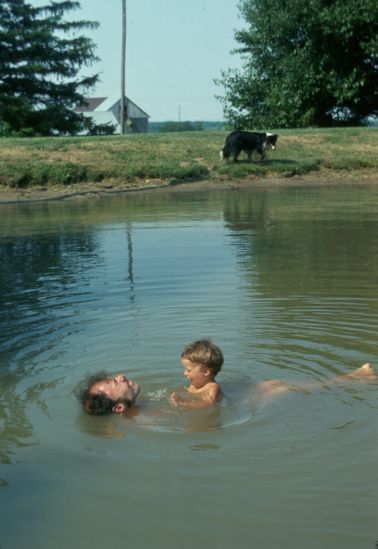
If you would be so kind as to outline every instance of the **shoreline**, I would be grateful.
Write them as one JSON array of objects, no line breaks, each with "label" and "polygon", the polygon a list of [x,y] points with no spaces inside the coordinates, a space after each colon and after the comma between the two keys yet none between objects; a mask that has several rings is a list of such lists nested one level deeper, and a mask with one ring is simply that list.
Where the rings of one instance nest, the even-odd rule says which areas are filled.
[{"label": "shoreline", "polygon": [[121,183],[117,181],[112,181],[97,183],[47,186],[35,186],[23,189],[15,189],[7,187],[0,187],[0,205],[65,200],[92,199],[119,194],[164,191],[176,192],[220,190],[250,188],[263,189],[271,189],[297,186],[302,187],[346,185],[378,185],[378,173],[374,170],[358,170],[337,172],[333,170],[322,170],[303,175],[288,177],[281,177],[271,176],[236,179],[219,178],[215,179],[210,178],[193,181],[161,180],[160,179],[138,180],[128,183]]}]

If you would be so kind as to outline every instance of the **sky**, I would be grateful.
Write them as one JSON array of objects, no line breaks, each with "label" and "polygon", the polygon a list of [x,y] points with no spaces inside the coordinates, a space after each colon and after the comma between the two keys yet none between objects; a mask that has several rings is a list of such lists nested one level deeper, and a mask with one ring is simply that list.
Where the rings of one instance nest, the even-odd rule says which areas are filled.
[{"label": "sky", "polygon": [[[223,121],[222,105],[214,96],[223,94],[222,86],[215,86],[214,79],[221,77],[221,71],[230,68],[238,68],[242,65],[240,55],[230,53],[237,45],[234,39],[234,32],[244,26],[237,7],[239,0],[126,0],[127,20],[126,51],[126,95],[150,116],[150,121],[206,121]],[[121,51],[122,25],[121,20],[121,0],[80,0],[81,10],[67,12],[67,19],[85,19],[98,21],[100,25],[96,31],[84,31],[97,45],[95,53],[102,60],[81,72],[84,74],[100,73],[100,82],[90,95],[96,97],[120,97]],[[46,4],[46,0],[28,0],[33,5]]]}]

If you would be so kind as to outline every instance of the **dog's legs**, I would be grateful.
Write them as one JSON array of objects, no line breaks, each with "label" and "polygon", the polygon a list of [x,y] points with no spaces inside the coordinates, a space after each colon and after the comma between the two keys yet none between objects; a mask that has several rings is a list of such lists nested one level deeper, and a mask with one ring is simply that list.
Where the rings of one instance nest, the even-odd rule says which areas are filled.
[{"label": "dog's legs", "polygon": [[266,155],[266,148],[264,146],[257,148],[257,152],[260,156],[260,162],[261,162],[265,159]]},{"label": "dog's legs", "polygon": [[235,164],[238,160],[238,158],[240,154],[241,150],[237,148],[235,150],[234,148],[232,155],[234,159]]},{"label": "dog's legs", "polygon": [[262,145],[261,150],[261,162],[266,158],[267,152],[267,146],[266,142]]}]

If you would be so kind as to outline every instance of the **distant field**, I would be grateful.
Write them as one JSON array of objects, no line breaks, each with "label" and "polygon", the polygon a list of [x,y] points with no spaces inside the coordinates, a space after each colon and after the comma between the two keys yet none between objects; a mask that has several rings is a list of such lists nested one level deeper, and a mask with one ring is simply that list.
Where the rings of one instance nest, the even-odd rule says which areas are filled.
[{"label": "distant field", "polygon": [[127,183],[142,185],[156,179],[176,184],[182,181],[208,179],[238,179],[246,177],[290,177],[316,171],[375,171],[378,166],[378,129],[371,128],[280,130],[277,151],[269,153],[267,160],[263,162],[247,162],[242,153],[237,164],[220,161],[219,151],[223,145],[227,132],[216,131],[177,133],[155,133],[123,136],[58,138],[0,138],[0,185],[15,188],[24,188],[35,185],[69,185],[94,182]]}]

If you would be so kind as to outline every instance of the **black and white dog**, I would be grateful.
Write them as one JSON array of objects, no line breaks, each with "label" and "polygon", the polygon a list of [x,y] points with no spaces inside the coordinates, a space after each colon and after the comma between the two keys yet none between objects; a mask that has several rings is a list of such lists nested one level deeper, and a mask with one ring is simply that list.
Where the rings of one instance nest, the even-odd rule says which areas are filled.
[{"label": "black and white dog", "polygon": [[239,154],[243,151],[247,154],[248,160],[252,160],[252,154],[256,151],[260,156],[260,161],[264,160],[267,149],[275,150],[278,137],[278,134],[252,132],[236,130],[227,136],[223,149],[220,152],[220,157],[227,160],[231,157],[233,157],[234,162],[237,162]]}]

